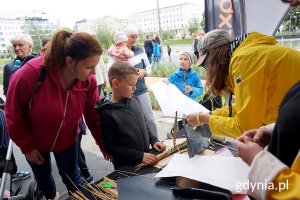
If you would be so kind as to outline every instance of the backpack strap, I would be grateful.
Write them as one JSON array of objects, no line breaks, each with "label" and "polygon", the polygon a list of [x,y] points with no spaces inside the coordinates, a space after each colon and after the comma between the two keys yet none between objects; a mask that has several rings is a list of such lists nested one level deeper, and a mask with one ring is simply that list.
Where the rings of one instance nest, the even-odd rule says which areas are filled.
[{"label": "backpack strap", "polygon": [[38,91],[39,91],[40,88],[43,82],[44,81],[47,74],[47,70],[45,66],[43,66],[43,67],[40,74],[38,79],[33,89],[33,93],[30,98],[28,108],[31,109],[32,104],[32,100],[33,94],[34,94]]}]

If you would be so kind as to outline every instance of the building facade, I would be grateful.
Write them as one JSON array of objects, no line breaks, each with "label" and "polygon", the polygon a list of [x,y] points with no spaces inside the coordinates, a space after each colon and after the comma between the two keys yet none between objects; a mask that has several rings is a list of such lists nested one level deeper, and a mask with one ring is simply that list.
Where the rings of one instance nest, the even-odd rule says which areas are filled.
[{"label": "building facade", "polygon": [[16,36],[14,35],[29,34],[32,38],[35,46],[39,47],[41,43],[42,39],[49,38],[50,38],[53,32],[53,26],[49,23],[48,19],[44,19],[39,17],[21,17],[16,19],[8,18],[0,18],[0,54],[6,54],[11,53],[13,52],[9,52],[11,45],[10,41],[12,37]]},{"label": "building facade", "polygon": [[89,34],[96,35],[98,29],[107,29],[109,32],[114,33],[119,30],[126,25],[127,25],[127,19],[120,19],[116,17],[108,16],[106,16],[104,17],[92,20],[88,20],[84,19],[76,22],[75,27],[75,31],[84,32],[91,33]]},{"label": "building facade", "polygon": [[11,46],[10,41],[10,40],[13,36],[18,35],[25,33],[24,26],[25,24],[25,20],[23,19],[16,19],[0,18],[0,53],[3,54],[9,53],[8,52],[8,47]]},{"label": "building facade", "polygon": [[[162,31],[172,31],[175,38],[184,37],[188,34],[187,27],[192,20],[196,19],[201,22],[204,10],[204,6],[198,6],[194,4],[188,3],[176,5],[165,7],[159,8],[160,14],[160,20]],[[148,33],[154,33],[159,31],[158,11],[159,10],[155,9],[145,11],[136,13],[129,16],[128,23],[133,25],[143,32]]]}]

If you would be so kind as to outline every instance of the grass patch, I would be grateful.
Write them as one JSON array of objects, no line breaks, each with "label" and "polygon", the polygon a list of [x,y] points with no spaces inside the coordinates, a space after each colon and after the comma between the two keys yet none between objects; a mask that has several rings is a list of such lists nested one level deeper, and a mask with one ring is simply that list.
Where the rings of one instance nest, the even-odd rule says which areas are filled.
[{"label": "grass patch", "polygon": [[149,91],[150,101],[151,99],[152,110],[161,110],[161,109],[158,102],[155,97],[153,91]]},{"label": "grass patch", "polygon": [[[163,40],[162,45],[174,45],[187,44],[191,44],[193,43],[193,39],[191,38],[187,38],[189,39],[177,39]],[[138,46],[143,47],[144,45],[144,41],[138,41],[137,44]]]}]

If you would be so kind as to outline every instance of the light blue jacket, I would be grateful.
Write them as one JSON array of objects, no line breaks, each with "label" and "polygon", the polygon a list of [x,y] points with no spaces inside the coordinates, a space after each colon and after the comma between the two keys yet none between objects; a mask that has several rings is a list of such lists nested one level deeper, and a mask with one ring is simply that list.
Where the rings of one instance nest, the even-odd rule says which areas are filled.
[{"label": "light blue jacket", "polygon": [[[197,97],[203,94],[203,87],[199,76],[196,71],[194,71],[191,67],[190,70],[188,72],[184,71],[179,68],[174,73],[169,76],[168,81],[173,84],[183,93],[184,93],[184,85],[192,87],[193,91],[191,92],[187,92],[186,95],[187,96],[192,99],[196,101],[198,100]],[[185,81],[184,80],[184,74],[187,73],[186,76]],[[184,82],[186,83],[185,85]]]},{"label": "light blue jacket", "polygon": [[159,57],[160,55],[160,47],[158,43],[154,43],[153,46],[153,56],[155,57]]}]

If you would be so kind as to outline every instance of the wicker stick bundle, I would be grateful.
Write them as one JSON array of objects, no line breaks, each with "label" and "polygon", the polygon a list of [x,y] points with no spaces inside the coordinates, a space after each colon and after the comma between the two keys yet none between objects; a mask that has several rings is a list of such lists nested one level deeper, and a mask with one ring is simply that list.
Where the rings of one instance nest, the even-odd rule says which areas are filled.
[{"label": "wicker stick bundle", "polygon": [[175,119],[173,127],[173,136],[172,134],[173,140],[173,145],[175,148],[176,144],[176,138],[178,130],[178,112],[176,111],[175,115]]},{"label": "wicker stick bundle", "polygon": [[[178,152],[183,149],[187,147],[187,141],[185,141],[180,144],[176,145],[176,146],[169,149],[157,155],[156,156],[158,160],[159,161],[177,152]],[[135,167],[135,171],[138,171],[148,166],[147,164],[141,163]]]},{"label": "wicker stick bundle", "polygon": [[[118,196],[117,191],[113,191],[112,189],[116,189],[117,185],[115,181],[106,177],[104,177],[104,180],[110,181],[112,184],[113,188],[109,189],[104,189],[95,184],[93,184],[85,183],[83,186],[86,190],[90,192],[94,197],[94,199],[109,200],[117,200],[118,198]],[[73,200],[88,200],[88,199],[82,192],[77,190],[76,192],[72,193],[71,194],[70,199]]]},{"label": "wicker stick bundle", "polygon": [[87,196],[86,198],[84,194],[77,190],[78,191],[73,192],[75,193],[71,192],[71,194],[70,199],[73,200],[88,200]]}]

